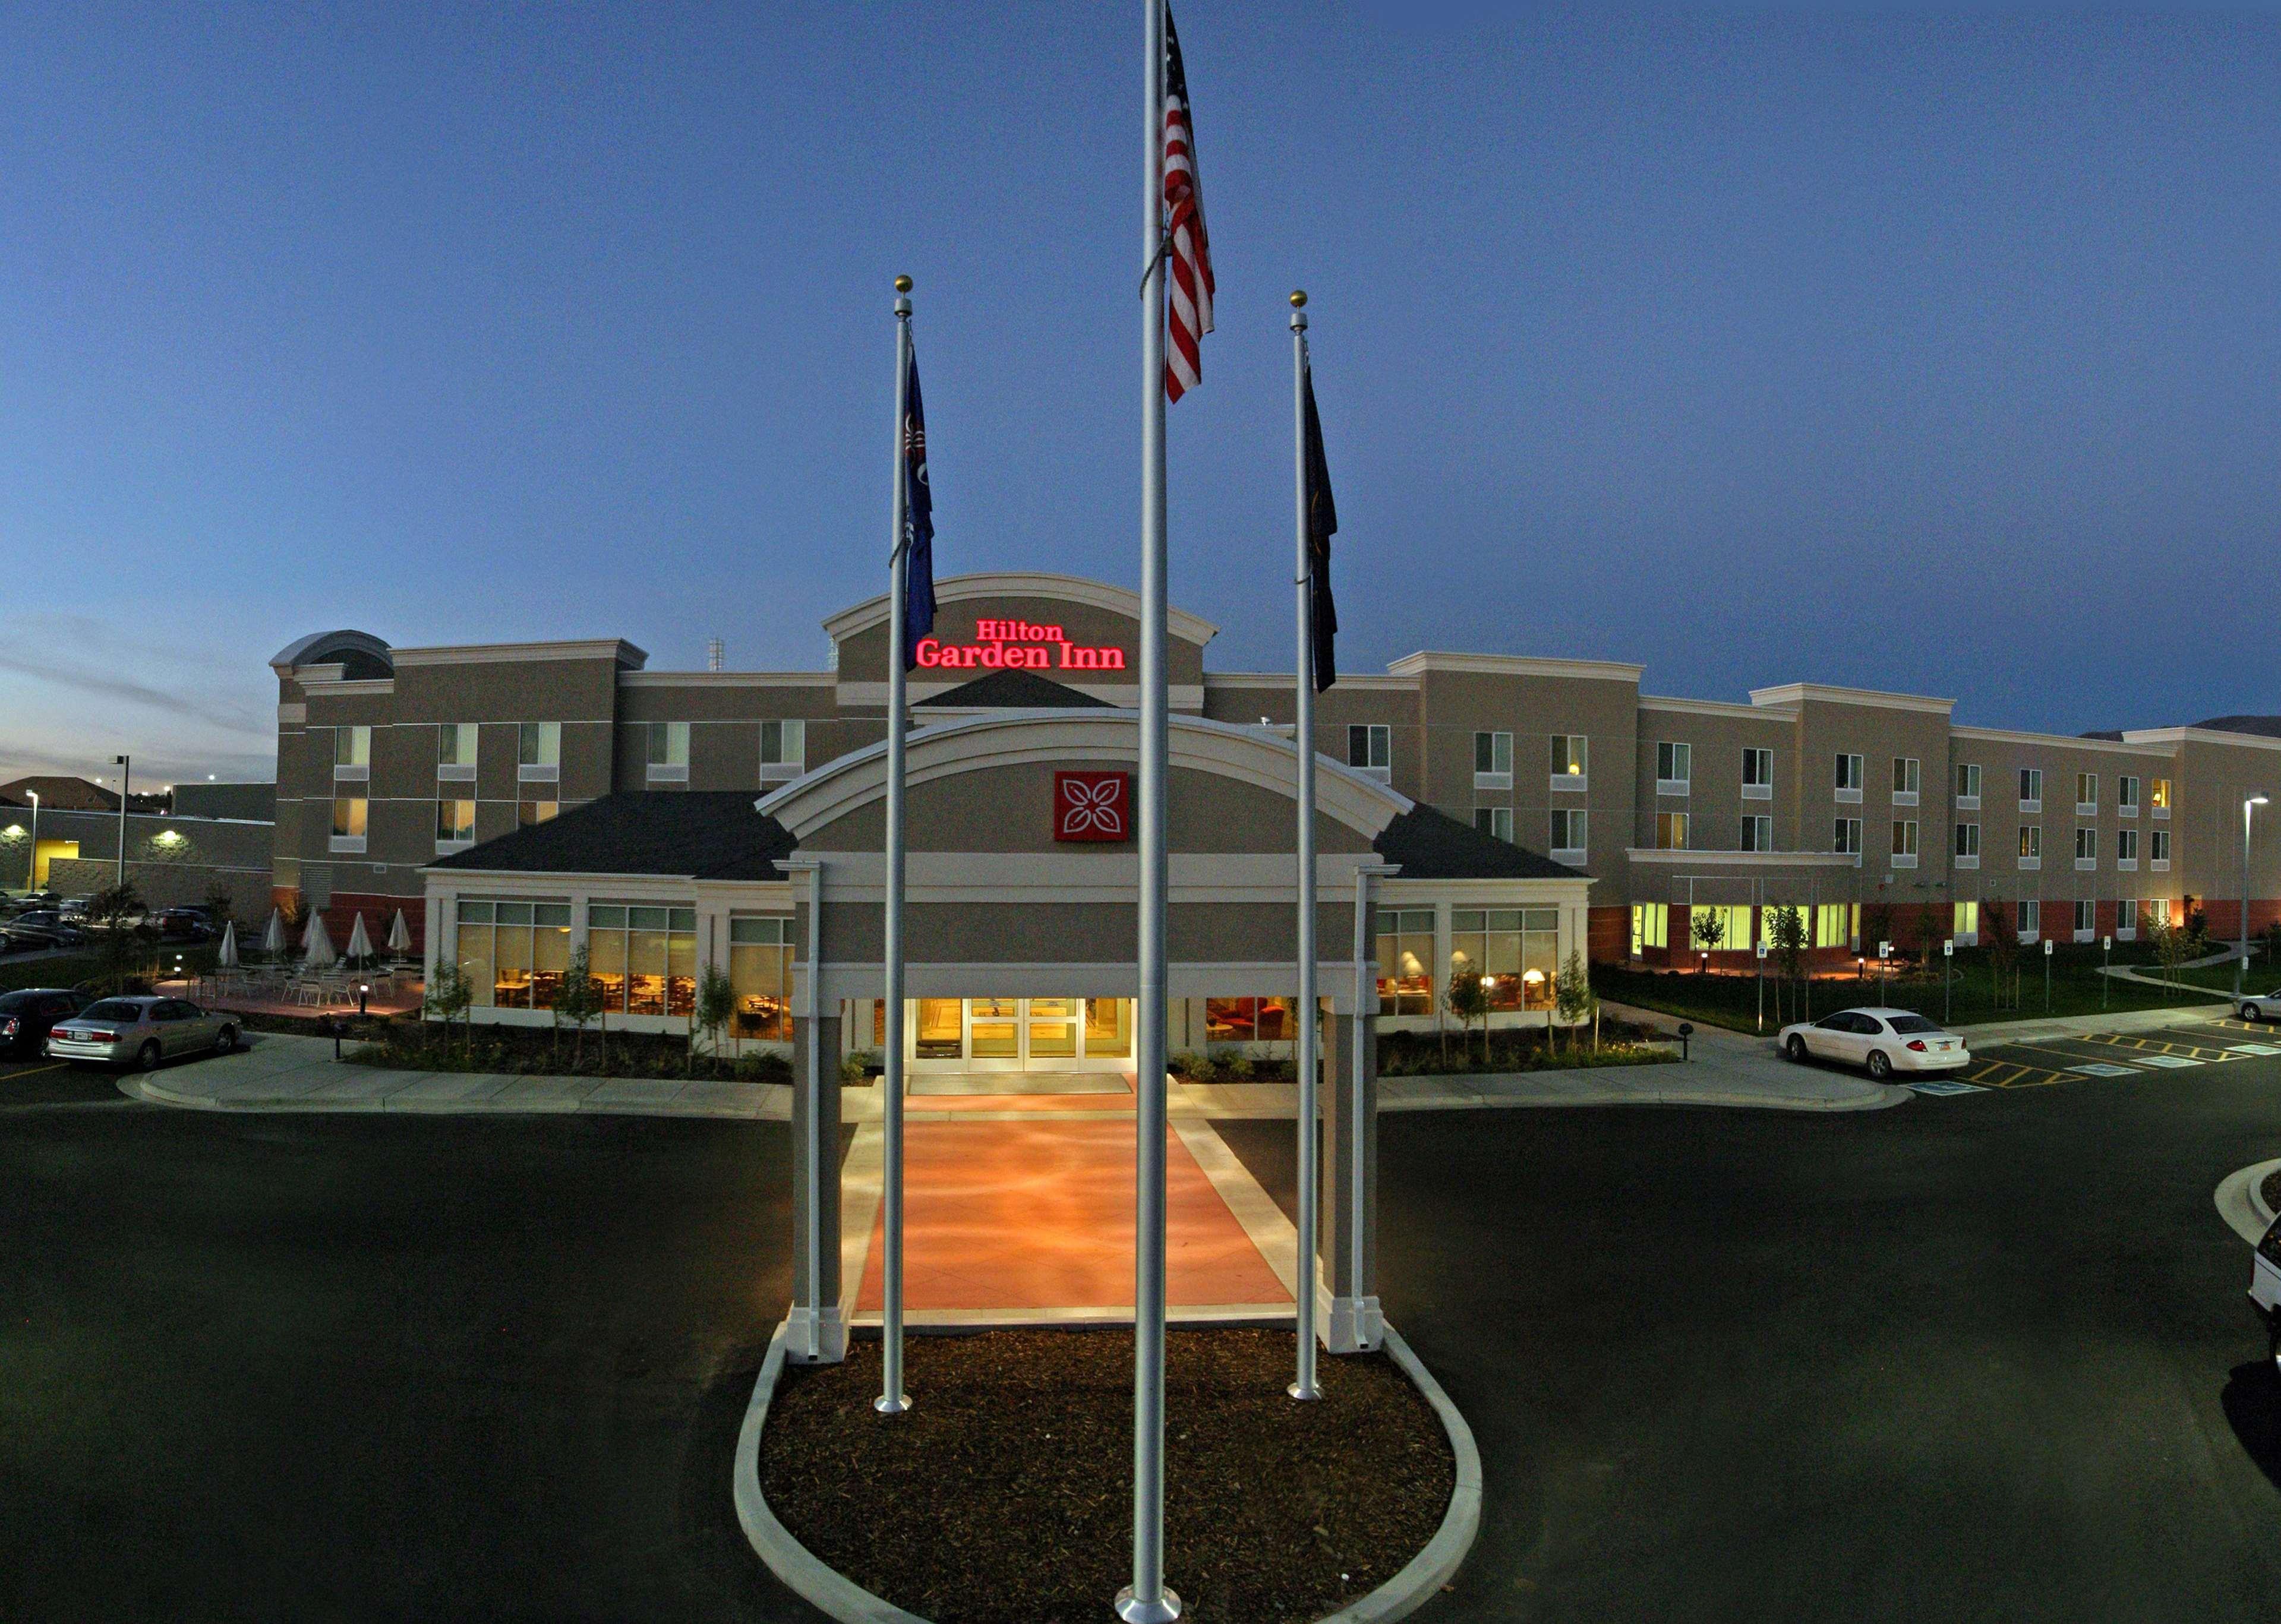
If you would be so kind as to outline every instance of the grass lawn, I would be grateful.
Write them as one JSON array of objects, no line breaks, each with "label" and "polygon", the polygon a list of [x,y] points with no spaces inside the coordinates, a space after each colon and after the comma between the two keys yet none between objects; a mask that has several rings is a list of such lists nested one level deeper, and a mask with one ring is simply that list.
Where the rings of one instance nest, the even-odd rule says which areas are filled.
[{"label": "grass lawn", "polygon": [[[2021,952],[2016,999],[1995,1000],[1987,953],[1976,949],[1958,951],[1945,1004],[1941,977],[1892,974],[1881,984],[1878,976],[1815,979],[1811,987],[1810,1013],[1816,1017],[1850,1005],[1876,1004],[1912,1009],[1958,1027],[1989,1021],[2187,1006],[2212,1001],[2184,991],[2140,985],[2097,974],[2101,955],[2095,947],[2060,944],[2050,956],[2050,997],[2046,1005],[2044,954],[2032,949]],[[1604,998],[1748,1033],[1756,1029],[1759,991],[1757,978],[1690,973],[1643,973],[1597,964],[1592,969],[1593,988]],[[1801,1017],[1794,983],[1787,1008],[1778,1003],[1775,980],[1770,976],[1765,986],[1766,1029]],[[2213,999],[2231,991],[2230,968],[2222,988],[2213,988]],[[2118,951],[2113,963],[2138,962]]]}]

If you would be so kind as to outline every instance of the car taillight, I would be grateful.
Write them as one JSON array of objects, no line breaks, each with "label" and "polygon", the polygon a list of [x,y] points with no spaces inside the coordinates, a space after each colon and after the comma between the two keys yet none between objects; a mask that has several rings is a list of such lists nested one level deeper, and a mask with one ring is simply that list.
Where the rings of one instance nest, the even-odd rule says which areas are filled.
[{"label": "car taillight", "polygon": [[1917,1052],[1927,1052],[1927,1044],[1921,1039],[1915,1039],[1909,1042],[1906,1046],[1911,1051]]},{"label": "car taillight", "polygon": [[19,1029],[19,1021],[14,1018],[10,1018],[0,1028],[0,1036],[12,1037],[17,1035]]}]

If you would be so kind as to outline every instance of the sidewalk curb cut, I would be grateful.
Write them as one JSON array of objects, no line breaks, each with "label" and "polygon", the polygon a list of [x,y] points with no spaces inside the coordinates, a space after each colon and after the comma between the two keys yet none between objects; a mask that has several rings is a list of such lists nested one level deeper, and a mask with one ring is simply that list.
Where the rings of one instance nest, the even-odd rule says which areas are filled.
[{"label": "sidewalk curb cut", "polygon": [[2259,1189],[2265,1178],[2281,1166],[2280,1158],[2246,1166],[2227,1176],[2215,1189],[2213,1201],[2228,1225],[2251,1246],[2257,1245],[2277,1214],[2263,1203]]},{"label": "sidewalk curb cut", "polygon": [[[758,1479],[757,1451],[768,1410],[785,1362],[785,1324],[780,1321],[771,1339],[738,1435],[733,1469],[733,1494],[738,1517],[751,1546],[775,1575],[801,1597],[842,1624],[930,1624],[927,1620],[872,1594],[816,1559],[790,1534],[768,1505]],[[1435,1535],[1391,1580],[1353,1603],[1318,1620],[1318,1624],[1396,1624],[1435,1596],[1460,1567],[1479,1532],[1484,1485],[1481,1459],[1470,1428],[1447,1394],[1395,1329],[1385,1328],[1385,1350],[1425,1397],[1442,1423],[1454,1454],[1455,1479],[1449,1507]]]}]

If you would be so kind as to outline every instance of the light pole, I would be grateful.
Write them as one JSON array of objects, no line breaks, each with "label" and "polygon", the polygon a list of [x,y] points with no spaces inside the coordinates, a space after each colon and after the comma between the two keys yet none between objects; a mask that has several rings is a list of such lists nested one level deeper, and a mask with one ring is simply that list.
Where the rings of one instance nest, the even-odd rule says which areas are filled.
[{"label": "light pole", "polygon": [[120,804],[116,874],[116,886],[122,889],[126,882],[126,868],[128,837],[128,810],[132,758],[125,753],[114,758],[115,764],[120,766]]},{"label": "light pole", "polygon": [[2239,956],[2237,960],[2235,996],[2238,1001],[2244,994],[2248,947],[2248,919],[2251,892],[2250,865],[2251,827],[2254,808],[2268,804],[2268,797],[2260,791],[2246,797],[2243,804],[2242,886],[2238,937]]},{"label": "light pole", "polygon": [[32,805],[31,835],[31,855],[27,868],[27,890],[38,889],[37,864],[38,844],[38,822],[40,797],[37,791],[27,791]]}]

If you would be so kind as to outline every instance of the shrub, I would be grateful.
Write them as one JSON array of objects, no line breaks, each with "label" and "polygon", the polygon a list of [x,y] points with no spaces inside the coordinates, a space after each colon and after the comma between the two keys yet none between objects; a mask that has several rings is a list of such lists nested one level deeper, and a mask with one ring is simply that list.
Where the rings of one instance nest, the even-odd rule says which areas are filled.
[{"label": "shrub", "polygon": [[793,1070],[791,1061],[785,1056],[771,1052],[744,1054],[736,1062],[735,1071],[738,1080],[760,1084],[789,1085],[793,1081]]}]

